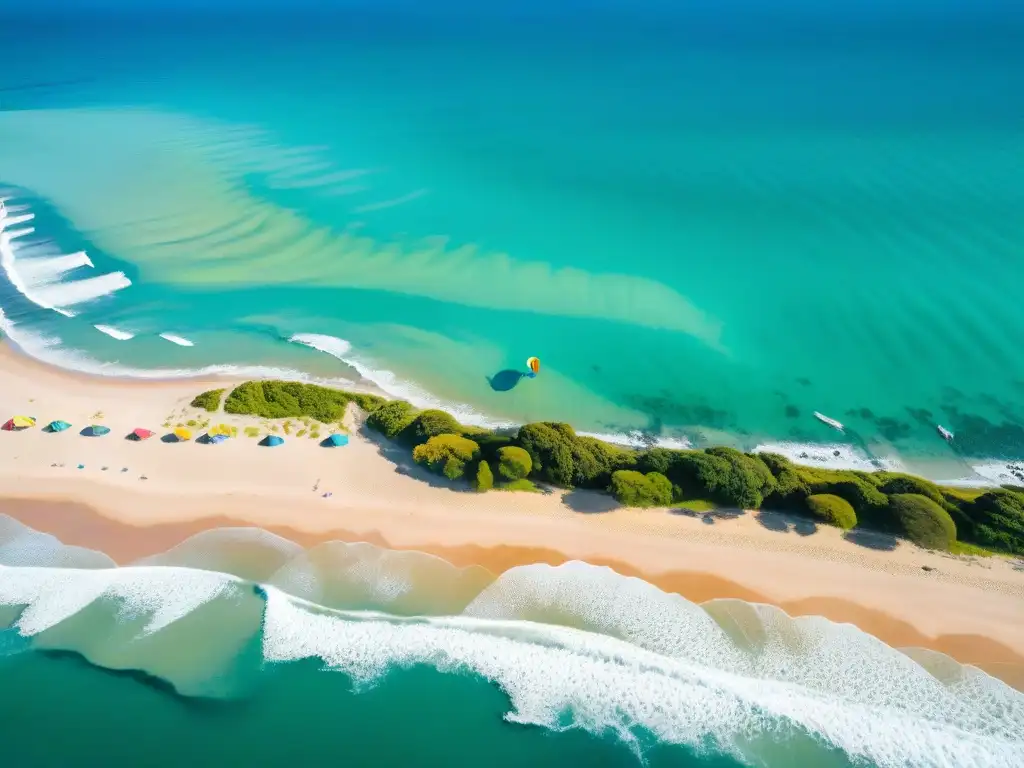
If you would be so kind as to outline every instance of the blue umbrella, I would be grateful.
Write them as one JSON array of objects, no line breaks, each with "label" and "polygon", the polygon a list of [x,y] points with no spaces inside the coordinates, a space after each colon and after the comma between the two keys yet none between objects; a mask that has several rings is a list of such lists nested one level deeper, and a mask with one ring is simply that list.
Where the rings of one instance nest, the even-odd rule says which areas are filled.
[{"label": "blue umbrella", "polygon": [[208,442],[211,444],[219,444],[225,442],[230,438],[226,435],[222,434],[218,434],[211,437]]},{"label": "blue umbrella", "polygon": [[102,436],[107,434],[111,431],[108,427],[100,425],[90,425],[82,430],[81,434],[85,436]]},{"label": "blue umbrella", "polygon": [[262,446],[273,447],[283,444],[284,440],[280,436],[274,435],[268,435],[258,444]]},{"label": "blue umbrella", "polygon": [[339,447],[347,445],[349,441],[349,437],[347,435],[337,434],[333,434],[326,439],[320,444],[324,447]]}]

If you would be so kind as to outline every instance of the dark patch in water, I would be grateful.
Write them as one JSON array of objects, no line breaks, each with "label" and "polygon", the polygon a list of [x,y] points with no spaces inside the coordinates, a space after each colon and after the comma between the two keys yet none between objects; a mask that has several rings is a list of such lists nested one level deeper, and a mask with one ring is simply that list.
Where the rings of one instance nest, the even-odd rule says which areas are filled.
[{"label": "dark patch in water", "polygon": [[904,409],[911,417],[915,421],[924,426],[935,426],[935,421],[933,415],[928,409],[914,408],[908,406]]},{"label": "dark patch in water", "polygon": [[800,410],[796,407],[792,405],[787,405],[785,409],[785,413],[786,417],[791,419],[795,419],[799,418],[801,414]]},{"label": "dark patch in water", "polygon": [[908,437],[911,433],[911,427],[908,423],[900,421],[891,417],[882,417],[875,420],[876,426],[883,437],[892,442]]},{"label": "dark patch in water", "polygon": [[811,385],[810,379],[804,377],[800,377],[796,379],[797,383],[803,386],[807,387]]},{"label": "dark patch in water", "polygon": [[870,409],[864,407],[857,409],[851,409],[846,411],[846,415],[850,417],[859,418],[866,420],[874,420],[875,416]]},{"label": "dark patch in water", "polygon": [[1007,421],[997,424],[975,414],[963,413],[956,406],[948,405],[943,409],[949,417],[949,424],[956,437],[955,443],[960,453],[967,456],[1017,459],[1024,455],[1024,428],[1019,424]]},{"label": "dark patch in water", "polygon": [[210,709],[222,709],[231,705],[229,700],[192,695],[187,696],[180,693],[170,681],[142,670],[134,669],[113,669],[92,664],[85,656],[75,651],[59,649],[34,649],[33,652],[52,660],[83,665],[109,676],[131,680],[158,692],[172,697],[183,705],[191,708]]},{"label": "dark patch in water", "polygon": [[526,375],[524,372],[513,369],[504,369],[487,378],[488,383],[493,391],[504,392],[509,391],[516,387]]},{"label": "dark patch in water", "polygon": [[700,425],[725,430],[733,424],[729,412],[699,402],[693,404],[665,396],[627,395],[622,399],[626,405],[648,415],[652,421],[657,420],[659,424],[667,423],[677,425]]},{"label": "dark patch in water", "polygon": [[948,386],[943,386],[941,393],[943,400],[964,400],[964,395],[962,392],[955,388],[947,385]]}]

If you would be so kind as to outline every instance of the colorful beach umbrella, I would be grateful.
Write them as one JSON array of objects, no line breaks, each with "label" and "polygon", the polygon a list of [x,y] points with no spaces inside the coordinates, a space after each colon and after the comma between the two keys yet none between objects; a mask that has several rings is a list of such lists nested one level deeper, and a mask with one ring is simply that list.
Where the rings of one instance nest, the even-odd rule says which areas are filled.
[{"label": "colorful beach umbrella", "polygon": [[71,424],[65,421],[61,420],[57,420],[50,422],[46,429],[51,432],[60,432],[69,429],[71,426]]},{"label": "colorful beach umbrella", "polygon": [[129,436],[130,439],[139,441],[148,439],[154,435],[154,432],[150,430],[142,428],[136,428]]},{"label": "colorful beach umbrella", "polygon": [[8,431],[12,431],[25,429],[34,426],[36,422],[35,418],[33,417],[18,415],[5,422],[2,428]]},{"label": "colorful beach umbrella", "polygon": [[259,445],[269,447],[275,447],[280,445],[284,443],[284,439],[282,437],[275,435],[268,435],[261,441],[260,441]]},{"label": "colorful beach umbrella", "polygon": [[191,440],[192,434],[189,430],[183,427],[178,427],[180,428],[175,429],[173,435],[180,441],[186,441]]},{"label": "colorful beach umbrella", "polygon": [[111,431],[108,427],[101,425],[91,425],[82,430],[81,434],[85,436],[102,436],[107,434]]},{"label": "colorful beach umbrella", "polygon": [[347,435],[337,434],[333,434],[323,441],[322,445],[325,447],[339,447],[347,445],[349,442],[349,438]]},{"label": "colorful beach umbrella", "polygon": [[229,436],[224,434],[217,434],[209,437],[208,443],[213,444],[219,444],[225,442],[229,439]]}]

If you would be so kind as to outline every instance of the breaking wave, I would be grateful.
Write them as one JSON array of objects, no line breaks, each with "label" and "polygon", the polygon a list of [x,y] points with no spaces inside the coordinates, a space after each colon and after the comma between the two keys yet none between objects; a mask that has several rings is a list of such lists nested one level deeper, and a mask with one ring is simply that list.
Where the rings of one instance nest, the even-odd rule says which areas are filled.
[{"label": "breaking wave", "polygon": [[0,618],[36,647],[78,652],[99,667],[143,671],[170,683],[182,696],[243,696],[231,675],[240,652],[258,637],[264,663],[317,659],[352,678],[358,691],[377,684],[392,670],[427,664],[442,672],[469,674],[496,683],[509,698],[505,720],[556,730],[579,728],[598,734],[614,732],[642,755],[641,732],[665,743],[726,752],[749,764],[777,765],[769,745],[794,740],[820,764],[839,748],[852,762],[889,766],[1016,766],[1024,741],[1024,695],[979,671],[938,654],[898,651],[853,627],[814,617],[793,618],[773,607],[723,599],[697,605],[640,580],[580,562],[516,567],[497,577],[479,568],[460,569],[430,554],[385,551],[367,544],[327,543],[308,549],[259,529],[223,529],[201,533],[171,550],[128,567],[114,568],[101,553],[72,548],[0,515]]}]

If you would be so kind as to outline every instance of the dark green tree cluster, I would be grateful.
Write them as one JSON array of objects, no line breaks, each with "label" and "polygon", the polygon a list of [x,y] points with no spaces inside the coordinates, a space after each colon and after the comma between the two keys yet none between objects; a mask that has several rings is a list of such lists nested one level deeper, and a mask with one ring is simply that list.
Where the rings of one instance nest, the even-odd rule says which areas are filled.
[{"label": "dark green tree cluster", "polygon": [[450,434],[444,434],[431,437],[424,443],[413,448],[413,457],[415,461],[428,467],[433,471],[443,475],[452,480],[457,480],[465,476],[467,465],[479,457],[479,446],[473,441],[458,435]]},{"label": "dark green tree cluster", "polygon": [[191,402],[191,406],[211,412],[217,411],[220,407],[221,399],[226,389],[220,389],[210,390],[197,395]]},{"label": "dark green tree cluster", "polygon": [[[515,434],[466,426],[444,411],[433,409],[418,411],[411,404],[305,384],[278,382],[248,382],[232,390],[225,403],[225,411],[271,418],[310,416],[326,423],[340,418],[348,401],[368,412],[367,426],[412,448],[415,460],[453,479],[466,478],[476,490],[489,490],[497,480],[511,484],[539,481],[566,488],[589,488],[611,492],[623,505],[666,506],[676,501],[697,498],[749,510],[766,506],[806,513],[825,523],[844,528],[863,525],[898,534],[927,547],[947,549],[957,540],[1024,555],[1024,490],[1009,487],[980,493],[941,487],[922,478],[895,472],[862,472],[799,466],[776,454],[750,454],[722,446],[704,450],[626,449],[575,433],[571,425],[555,422],[526,423]],[[220,401],[221,391],[199,395],[193,403]]]},{"label": "dark green tree cluster", "polygon": [[631,507],[644,507],[667,506],[672,503],[673,493],[672,483],[663,474],[656,472],[643,473],[633,470],[618,470],[611,474],[610,492],[621,504]]},{"label": "dark green tree cluster", "polygon": [[830,494],[815,494],[807,497],[807,508],[812,515],[828,524],[847,530],[851,529],[857,525],[856,513],[850,503],[841,497]]}]

